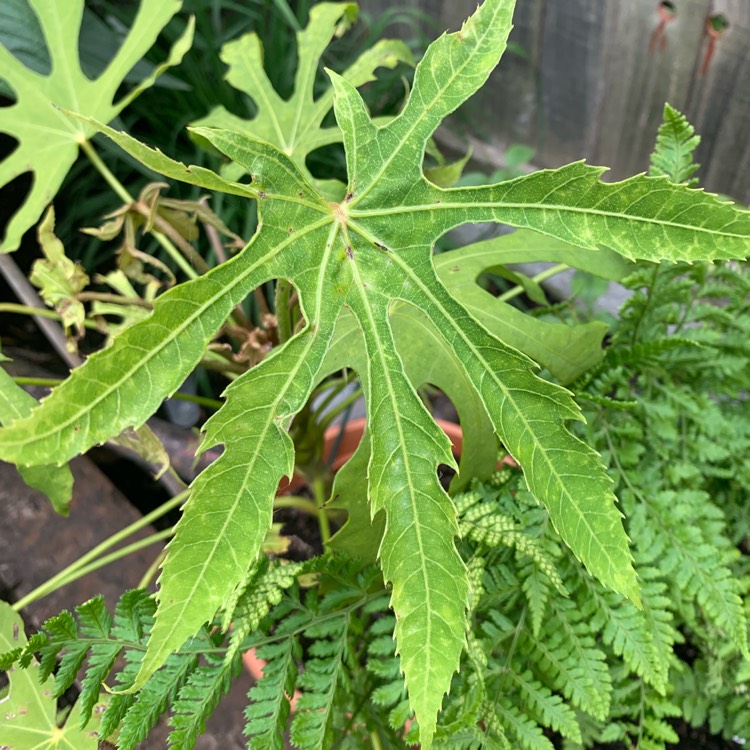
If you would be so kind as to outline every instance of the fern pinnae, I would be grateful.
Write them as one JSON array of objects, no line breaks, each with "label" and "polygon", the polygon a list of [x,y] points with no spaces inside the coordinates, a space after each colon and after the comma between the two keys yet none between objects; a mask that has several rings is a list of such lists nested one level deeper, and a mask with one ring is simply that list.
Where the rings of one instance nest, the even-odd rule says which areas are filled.
[{"label": "fern pinnae", "polygon": [[613,670],[614,692],[613,711],[609,721],[600,735],[600,741],[606,743],[619,741],[649,750],[668,750],[666,745],[676,743],[680,740],[672,726],[668,723],[668,719],[679,716],[681,711],[670,698],[658,695],[641,680],[632,678],[625,667]]},{"label": "fern pinnae", "polygon": [[524,631],[523,650],[540,672],[546,674],[552,685],[576,706],[600,719],[605,718],[609,709],[611,692],[611,681],[606,669],[605,655],[594,646],[593,639],[590,635],[579,635],[569,627],[561,626],[561,618],[551,618],[538,639],[529,629]]},{"label": "fern pinnae", "polygon": [[126,712],[123,718],[118,740],[118,750],[135,750],[138,744],[144,740],[161,715],[165,713],[198,664],[197,655],[176,653],[169,656],[164,666],[154,673],[139,692],[135,701]]},{"label": "fern pinnae", "polygon": [[279,562],[270,563],[264,558],[254,570],[243,589],[237,596],[233,603],[231,617],[226,617],[229,609],[225,610],[224,621],[231,620],[232,624],[229,646],[226,653],[226,661],[231,662],[242,647],[244,640],[258,629],[262,620],[281,600],[284,591],[293,585],[297,576],[308,567],[303,564]]},{"label": "fern pinnae", "polygon": [[236,616],[237,605],[241,597],[248,592],[252,590],[253,586],[261,571],[268,562],[268,557],[262,556],[250,564],[245,574],[235,587],[220,610],[222,614],[221,625],[222,632],[228,632],[232,629]]},{"label": "fern pinnae", "polygon": [[[743,603],[734,575],[725,558],[726,542],[715,534],[706,534],[709,528],[696,513],[696,508],[701,502],[711,504],[707,496],[700,500],[698,495],[690,496],[683,492],[678,500],[671,491],[653,495],[646,506],[643,520],[648,526],[640,529],[639,543],[643,546],[649,538],[661,534],[665,535],[659,545],[665,553],[655,562],[667,578],[678,570],[677,582],[679,587],[686,594],[697,601],[711,620],[721,629],[727,632],[739,650],[748,657],[747,622]],[[689,524],[684,522],[688,516],[693,521]]]},{"label": "fern pinnae", "polygon": [[541,631],[542,625],[551,591],[551,581],[534,563],[530,558],[519,565],[519,572],[522,578],[521,585],[529,609],[532,632],[538,637]]},{"label": "fern pinnae", "polygon": [[580,744],[582,739],[580,729],[574,711],[557,695],[551,691],[538,680],[530,670],[510,669],[507,674],[510,682],[514,684],[519,690],[521,702],[528,708],[540,725],[547,726],[560,733],[564,737]]},{"label": "fern pinnae", "polygon": [[502,696],[493,704],[492,708],[504,728],[515,736],[517,742],[516,746],[525,750],[554,750],[554,746],[545,736],[537,723],[533,721],[507,698]]},{"label": "fern pinnae", "polygon": [[100,698],[101,687],[105,682],[123,648],[121,643],[107,643],[105,644],[96,644],[91,647],[89,661],[82,684],[82,688],[78,700],[81,710],[81,728],[85,727],[91,717],[93,709]]},{"label": "fern pinnae", "polygon": [[248,739],[248,750],[284,750],[285,744],[284,736],[291,708],[290,699],[294,692],[297,676],[296,659],[299,655],[299,646],[296,639],[291,637],[262,647],[257,650],[257,656],[266,662],[261,677],[248,693],[249,703],[245,711],[246,723],[243,732]]},{"label": "fern pinnae", "polygon": [[684,183],[692,186],[698,181],[691,176],[700,168],[698,164],[693,163],[693,153],[700,143],[700,137],[696,135],[693,127],[681,113],[666,103],[663,114],[663,121],[658,130],[656,146],[651,158],[649,174],[657,176],[666,176],[676,183]]},{"label": "fern pinnae", "polygon": [[173,714],[170,719],[170,724],[173,728],[168,738],[168,747],[178,750],[192,750],[198,738],[204,730],[206,721],[214,710],[223,696],[229,691],[233,679],[237,677],[242,667],[242,657],[237,653],[231,660],[207,653],[204,658],[205,662],[192,671],[172,705]]},{"label": "fern pinnae", "polygon": [[297,703],[297,708],[291,727],[291,739],[293,744],[302,750],[311,750],[327,746],[327,740],[331,731],[330,722],[335,693],[344,674],[346,642],[349,620],[349,616],[345,616],[314,625],[305,632],[305,636],[314,640],[308,650],[311,657],[306,660],[305,670],[297,681],[297,685],[301,692]]},{"label": "fern pinnae", "polygon": [[502,545],[515,550],[519,555],[528,557],[548,578],[558,593],[567,596],[566,590],[553,559],[544,548],[543,543],[528,532],[528,524],[520,524],[513,518],[503,512],[497,501],[497,492],[481,482],[474,482],[472,491],[462,494],[455,499],[459,516],[459,527],[463,536],[482,549],[489,549]]}]

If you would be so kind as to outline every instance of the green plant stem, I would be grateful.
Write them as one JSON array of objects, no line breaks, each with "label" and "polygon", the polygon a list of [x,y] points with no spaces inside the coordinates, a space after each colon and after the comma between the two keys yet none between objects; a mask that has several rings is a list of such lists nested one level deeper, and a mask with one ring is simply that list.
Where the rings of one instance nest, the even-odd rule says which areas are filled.
[{"label": "green plant stem", "polygon": [[317,514],[321,537],[324,546],[330,539],[331,535],[330,530],[330,526],[326,510],[324,506],[326,499],[325,482],[322,477],[315,477],[312,482],[312,489],[315,503],[317,510]]},{"label": "green plant stem", "polygon": [[362,394],[361,389],[357,388],[355,391],[342,401],[334,406],[325,416],[321,417],[319,423],[322,429],[326,429],[335,418],[357,401],[362,398]]},{"label": "green plant stem", "polygon": [[[56,311],[45,308],[38,308],[26,305],[14,303],[0,303],[0,313],[4,312],[34,316],[60,321],[62,318]],[[98,328],[95,322],[86,319],[83,324],[87,329],[97,330]]]},{"label": "green plant stem", "polygon": [[137,588],[146,590],[156,576],[161,565],[166,557],[167,550],[164,547],[145,572],[138,584]]},{"label": "green plant stem", "polygon": [[[105,552],[119,543],[126,538],[178,506],[186,499],[189,491],[185,491],[170,499],[161,506],[108,538],[84,555],[28,594],[13,605],[14,611],[19,611],[33,602],[55,591],[73,580],[79,579],[78,571],[85,569],[89,572],[99,566],[100,561],[93,562]],[[125,555],[136,550],[131,545],[113,554],[121,553],[126,550]],[[145,545],[143,540],[135,543],[138,549]],[[152,540],[149,544],[159,540],[154,535],[147,538]],[[110,555],[104,559],[112,561]]]},{"label": "green plant stem", "polygon": [[96,570],[131,554],[143,548],[170,537],[174,534],[174,527],[151,535],[102,557],[87,565],[77,567],[72,570],[66,569],[61,573],[66,573],[65,577],[60,580],[56,580],[54,586],[51,586],[51,581],[38,587],[13,605],[13,609],[17,612],[37,600],[67,585]]},{"label": "green plant stem", "polygon": [[[569,266],[565,264],[558,264],[532,277],[532,282],[541,283],[558,274],[569,269]],[[506,302],[523,294],[525,290],[522,286],[517,285],[500,296],[496,297],[499,301]]]},{"label": "green plant stem", "polygon": [[314,501],[300,496],[289,495],[275,498],[273,505],[274,510],[284,508],[293,508],[299,510],[312,516],[318,518],[319,511]]},{"label": "green plant stem", "polygon": [[276,298],[275,302],[279,341],[281,345],[291,338],[292,332],[292,326],[289,306],[291,293],[291,284],[287,281],[283,279],[279,279],[276,288]]},{"label": "green plant stem", "polygon": [[[84,140],[79,145],[106,182],[123,202],[127,204],[136,204],[135,200],[123,185],[109,169],[88,140]],[[152,229],[152,234],[179,268],[191,279],[196,278],[198,274],[169,239],[159,232]]]},{"label": "green plant stem", "polygon": [[80,302],[89,301],[99,301],[126,306],[132,305],[144,308],[149,310],[153,310],[153,302],[138,297],[125,297],[121,295],[101,292],[88,292],[80,292],[75,296]]},{"label": "green plant stem", "polygon": [[382,744],[379,735],[374,729],[370,734],[371,743],[373,750],[382,750]]}]

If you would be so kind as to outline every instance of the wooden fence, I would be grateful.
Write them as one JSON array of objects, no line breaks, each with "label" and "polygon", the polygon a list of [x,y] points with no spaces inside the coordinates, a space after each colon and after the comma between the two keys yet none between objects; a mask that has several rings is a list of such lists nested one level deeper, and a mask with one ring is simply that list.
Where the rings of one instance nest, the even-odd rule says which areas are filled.
[{"label": "wooden fence", "polygon": [[[507,53],[483,90],[468,103],[463,115],[454,116],[450,127],[464,136],[472,135],[500,149],[511,143],[523,143],[537,148],[536,165],[550,168],[584,157],[591,163],[610,166],[609,180],[646,170],[665,100],[683,112],[703,138],[697,157],[703,167],[698,175],[707,190],[725,193],[750,204],[750,0],[672,0],[671,4],[652,0],[518,0],[511,40],[523,53]],[[457,29],[476,7],[477,0],[364,0],[364,7],[372,13],[391,7],[420,9],[434,21],[434,29]],[[706,26],[719,26],[723,17],[729,25],[718,34]]]}]

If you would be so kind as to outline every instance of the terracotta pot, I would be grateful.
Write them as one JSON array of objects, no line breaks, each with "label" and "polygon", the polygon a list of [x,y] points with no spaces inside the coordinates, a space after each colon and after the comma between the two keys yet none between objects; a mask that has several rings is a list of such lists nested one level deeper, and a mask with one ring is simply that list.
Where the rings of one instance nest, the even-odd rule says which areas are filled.
[{"label": "terracotta pot", "polygon": [[[360,443],[366,424],[366,418],[357,418],[347,422],[343,429],[338,425],[330,426],[324,433],[323,459],[327,462],[334,448],[337,452],[331,466],[334,472],[338,471],[351,457]],[[458,424],[444,420],[437,419],[436,422],[448,436],[451,441],[454,456],[460,456],[462,448],[462,430]],[[295,474],[291,481],[283,480],[280,485],[278,494],[294,494],[306,485],[304,478]]]}]

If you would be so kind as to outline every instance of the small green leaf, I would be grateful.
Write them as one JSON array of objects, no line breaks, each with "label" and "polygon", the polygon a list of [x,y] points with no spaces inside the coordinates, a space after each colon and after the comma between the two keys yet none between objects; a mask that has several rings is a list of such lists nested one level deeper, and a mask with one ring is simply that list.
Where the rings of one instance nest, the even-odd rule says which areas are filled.
[{"label": "small green leaf", "polygon": [[[56,512],[65,516],[69,514],[69,504],[72,496],[73,476],[68,466],[59,467],[43,465],[28,467],[19,467],[19,472],[27,485],[45,494],[50,500]],[[37,404],[36,400],[13,381],[6,371],[0,367],[0,424],[6,425],[15,420],[28,416]],[[7,360],[1,353],[0,361]]]},{"label": "small green leaf", "polygon": [[663,121],[659,128],[655,150],[651,157],[650,174],[656,176],[665,176],[673,182],[691,185],[698,181],[691,176],[698,170],[700,165],[693,162],[693,153],[700,143],[700,137],[696,135],[693,127],[681,113],[669,105],[665,103]]}]

